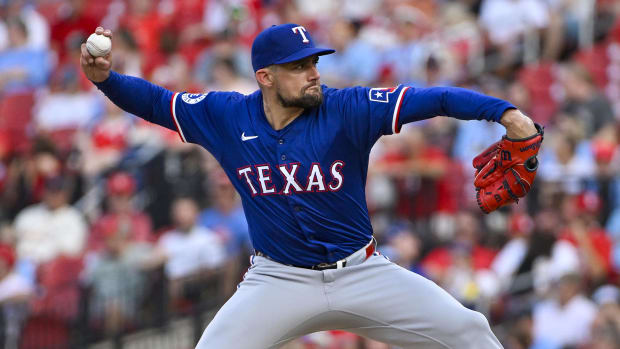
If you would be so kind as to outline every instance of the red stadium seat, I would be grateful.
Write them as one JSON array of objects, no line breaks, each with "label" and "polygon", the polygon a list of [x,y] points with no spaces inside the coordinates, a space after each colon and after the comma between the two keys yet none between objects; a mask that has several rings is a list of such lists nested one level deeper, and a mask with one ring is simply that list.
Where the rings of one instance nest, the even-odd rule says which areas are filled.
[{"label": "red stadium seat", "polygon": [[554,64],[549,62],[539,62],[541,63],[525,66],[518,74],[518,79],[525,87],[529,93],[531,101],[531,117],[538,122],[545,125],[551,118],[557,110],[557,103],[552,94],[552,86],[555,82],[554,69]]},{"label": "red stadium seat", "polygon": [[602,89],[606,87],[609,81],[607,73],[607,68],[610,64],[610,60],[608,54],[608,50],[610,43],[608,40],[594,45],[589,50],[581,50],[576,54],[575,59],[580,63],[588,70],[597,86]]},{"label": "red stadium seat", "polygon": [[0,98],[0,129],[8,131],[9,137],[9,146],[11,150],[24,151],[30,143],[27,134],[32,118],[32,111],[35,100],[34,92],[26,92],[7,95]]},{"label": "red stadium seat", "polygon": [[80,296],[79,279],[83,264],[81,257],[69,257],[61,256],[50,262],[39,266],[38,273],[39,286],[44,290],[42,297],[35,299],[33,303],[31,316],[26,323],[22,336],[21,349],[45,348],[68,348],[71,330],[78,313]]}]

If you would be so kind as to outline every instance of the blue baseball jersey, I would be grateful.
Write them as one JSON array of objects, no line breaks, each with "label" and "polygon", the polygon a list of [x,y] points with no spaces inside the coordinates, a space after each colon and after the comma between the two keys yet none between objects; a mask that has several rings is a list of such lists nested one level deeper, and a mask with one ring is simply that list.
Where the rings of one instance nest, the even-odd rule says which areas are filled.
[{"label": "blue baseball jersey", "polygon": [[280,131],[273,129],[265,116],[261,90],[248,96],[233,92],[211,92],[204,94],[173,93],[143,80],[112,73],[109,79],[97,85],[109,98],[122,108],[146,119],[177,131],[183,141],[201,145],[214,155],[225,171],[241,197],[253,247],[281,263],[300,266],[310,266],[325,262],[332,263],[345,257],[367,244],[373,233],[365,198],[365,187],[370,150],[379,137],[399,132],[401,124],[440,115],[446,115],[464,119],[482,119],[498,121],[505,110],[514,106],[501,100],[459,88],[440,88],[418,89],[406,86],[387,88],[358,87],[335,89],[323,86],[324,101],[318,108],[308,109]]}]

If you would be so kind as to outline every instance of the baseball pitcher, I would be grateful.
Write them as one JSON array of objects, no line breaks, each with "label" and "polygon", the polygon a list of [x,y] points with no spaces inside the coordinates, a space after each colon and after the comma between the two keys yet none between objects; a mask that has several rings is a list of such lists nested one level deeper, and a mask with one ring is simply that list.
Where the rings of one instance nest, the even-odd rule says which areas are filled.
[{"label": "baseball pitcher", "polygon": [[[251,56],[259,90],[249,95],[232,92],[211,92],[204,94],[172,92],[144,80],[111,72],[112,56],[93,58],[82,45],[81,63],[84,73],[110,100],[126,111],[178,132],[183,142],[191,142],[206,148],[219,162],[241,196],[254,250],[250,268],[234,294],[219,311],[204,332],[196,349],[255,349],[276,348],[296,338],[312,332],[333,329],[344,330],[403,348],[464,348],[481,349],[502,347],[482,314],[466,308],[433,282],[392,263],[377,252],[365,199],[365,187],[370,150],[379,137],[398,133],[403,124],[442,115],[464,120],[486,120],[503,124],[507,135],[475,158],[477,198],[480,209],[486,213],[524,197],[530,189],[537,170],[537,156],[543,137],[543,130],[508,102],[464,89],[447,87],[417,88],[402,85],[390,88],[355,87],[336,90],[321,84],[317,63],[320,56],[335,52],[330,49],[316,47],[310,34],[302,25],[284,24],[265,29],[253,41]],[[111,37],[111,31],[97,28],[96,33]]]}]

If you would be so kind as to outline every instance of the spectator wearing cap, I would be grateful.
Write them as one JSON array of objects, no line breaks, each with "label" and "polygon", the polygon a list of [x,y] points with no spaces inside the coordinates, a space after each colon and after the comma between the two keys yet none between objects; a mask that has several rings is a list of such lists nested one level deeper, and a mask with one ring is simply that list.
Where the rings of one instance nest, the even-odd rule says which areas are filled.
[{"label": "spectator wearing cap", "polygon": [[419,263],[422,251],[422,241],[411,225],[407,224],[399,224],[394,226],[392,231],[388,233],[389,246],[386,249],[391,252],[392,256],[390,256],[385,251],[381,252],[388,256],[392,261],[404,268],[426,277],[426,274]]},{"label": "spectator wearing cap", "polygon": [[102,330],[107,334],[115,334],[138,320],[139,310],[145,295],[145,289],[149,278],[145,274],[153,248],[152,244],[141,241],[132,241],[128,224],[122,220],[112,220],[100,226],[103,246],[95,252],[89,253],[86,259],[86,265],[82,276],[84,283],[90,287],[89,310],[91,325]]},{"label": "spectator wearing cap", "polygon": [[14,223],[17,240],[17,254],[20,259],[28,260],[36,265],[51,261],[61,255],[72,257],[78,256],[82,253],[85,246],[87,227],[85,220],[79,211],[68,203],[70,184],[68,179],[62,176],[56,176],[46,180],[42,203],[33,205],[25,208],[17,216]]},{"label": "spectator wearing cap", "polygon": [[93,224],[89,240],[88,247],[89,251],[96,251],[101,249],[105,243],[105,232],[115,228],[119,229],[119,233],[126,235],[128,241],[139,242],[153,242],[151,219],[144,213],[135,208],[132,200],[136,190],[136,183],[132,176],[125,172],[118,172],[111,175],[106,182],[106,191],[108,195],[108,212],[103,215],[97,220]]},{"label": "spectator wearing cap", "polygon": [[0,315],[2,327],[0,327],[0,346],[3,348],[16,348],[19,340],[20,329],[27,314],[27,303],[31,298],[33,294],[33,289],[30,283],[13,270],[16,259],[15,252],[12,246],[4,244],[0,244]]}]

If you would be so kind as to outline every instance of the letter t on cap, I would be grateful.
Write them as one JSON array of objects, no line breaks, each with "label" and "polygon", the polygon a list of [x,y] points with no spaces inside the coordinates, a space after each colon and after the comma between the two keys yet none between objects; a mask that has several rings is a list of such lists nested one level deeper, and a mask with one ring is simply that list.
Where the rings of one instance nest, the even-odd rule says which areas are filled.
[{"label": "letter t on cap", "polygon": [[295,34],[300,33],[303,39],[302,42],[304,43],[308,43],[309,41],[306,36],[305,34],[306,30],[303,26],[296,26],[298,27],[293,27],[292,30]]}]

